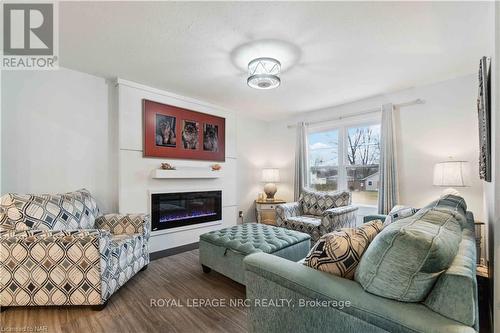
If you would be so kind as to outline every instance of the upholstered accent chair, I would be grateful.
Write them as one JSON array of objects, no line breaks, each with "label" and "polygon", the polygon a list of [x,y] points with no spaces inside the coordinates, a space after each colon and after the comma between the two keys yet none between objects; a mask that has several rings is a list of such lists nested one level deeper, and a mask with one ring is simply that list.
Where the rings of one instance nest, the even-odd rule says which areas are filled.
[{"label": "upholstered accent chair", "polygon": [[92,305],[97,311],[104,307],[111,295],[115,292],[140,270],[144,270],[149,262],[148,240],[150,232],[149,215],[125,215],[113,214],[101,215],[95,200],[88,190],[83,189],[71,193],[34,195],[6,194],[0,198],[0,305],[3,311],[4,307],[17,306],[70,305]]},{"label": "upholstered accent chair", "polygon": [[358,207],[351,205],[351,193],[346,191],[332,192],[315,192],[307,190],[303,190],[297,202],[281,204],[276,207],[276,225],[282,227],[307,233],[311,235],[311,241],[316,242],[322,235],[344,227],[354,227],[356,224],[356,212]]}]

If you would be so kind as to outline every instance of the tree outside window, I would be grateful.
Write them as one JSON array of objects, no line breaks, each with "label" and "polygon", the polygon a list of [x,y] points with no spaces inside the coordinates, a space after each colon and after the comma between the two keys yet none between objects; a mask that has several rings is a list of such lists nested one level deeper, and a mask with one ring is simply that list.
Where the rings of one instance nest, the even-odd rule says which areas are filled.
[{"label": "tree outside window", "polygon": [[371,125],[373,126],[353,127],[347,129],[346,156],[347,163],[346,167],[347,185],[348,190],[352,192],[354,202],[359,203],[375,205],[378,199],[379,168],[380,150],[380,125]]}]

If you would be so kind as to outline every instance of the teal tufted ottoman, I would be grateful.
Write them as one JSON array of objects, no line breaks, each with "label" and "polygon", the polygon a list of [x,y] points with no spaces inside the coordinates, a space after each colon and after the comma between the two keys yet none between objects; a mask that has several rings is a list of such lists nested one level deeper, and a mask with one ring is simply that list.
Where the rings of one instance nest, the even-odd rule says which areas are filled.
[{"label": "teal tufted ottoman", "polygon": [[212,269],[240,283],[245,284],[243,260],[245,256],[258,252],[262,252],[272,254],[293,261],[297,261],[302,259],[307,255],[310,248],[310,235],[292,230],[263,224],[251,223],[244,224],[206,233],[200,236],[199,249],[199,258],[204,272],[208,273]]}]

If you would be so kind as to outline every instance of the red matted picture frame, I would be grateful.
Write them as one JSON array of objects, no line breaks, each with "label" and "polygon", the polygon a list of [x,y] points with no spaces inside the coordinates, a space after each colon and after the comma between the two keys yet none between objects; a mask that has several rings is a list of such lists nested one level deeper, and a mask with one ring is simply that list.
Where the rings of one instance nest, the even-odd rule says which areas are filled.
[{"label": "red matted picture frame", "polygon": [[190,110],[143,99],[144,141],[144,151],[143,156],[147,157],[202,160],[224,162],[225,160],[225,118],[215,116]]}]

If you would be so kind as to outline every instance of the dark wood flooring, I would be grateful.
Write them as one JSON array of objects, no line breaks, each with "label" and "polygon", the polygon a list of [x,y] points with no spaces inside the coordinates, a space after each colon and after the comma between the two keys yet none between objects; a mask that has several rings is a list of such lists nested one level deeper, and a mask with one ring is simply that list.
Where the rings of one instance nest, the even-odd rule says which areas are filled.
[{"label": "dark wood flooring", "polygon": [[[0,314],[0,332],[15,332],[25,328],[27,332],[90,332],[94,333],[161,332],[246,332],[246,309],[241,306],[230,306],[230,300],[243,300],[245,296],[245,287],[213,271],[207,275],[203,273],[198,261],[198,249],[175,255],[150,262],[147,270],[140,272],[123,286],[111,297],[106,308],[100,312],[94,311],[89,307],[13,307]],[[194,300],[204,299],[221,299],[221,303],[226,303],[226,307],[209,306],[187,307],[194,304]],[[174,300],[184,307],[174,306],[155,307],[150,305],[153,298],[160,305],[159,299]]]}]

